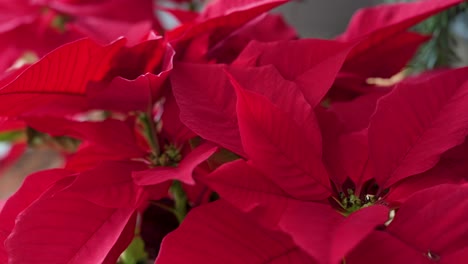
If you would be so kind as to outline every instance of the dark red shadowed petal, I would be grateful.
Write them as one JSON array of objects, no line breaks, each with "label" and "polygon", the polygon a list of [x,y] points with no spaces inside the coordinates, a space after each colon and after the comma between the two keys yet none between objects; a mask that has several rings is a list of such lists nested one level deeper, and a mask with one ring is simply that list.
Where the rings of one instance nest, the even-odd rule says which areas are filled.
[{"label": "dark red shadowed petal", "polygon": [[343,65],[342,72],[348,72],[356,74],[363,78],[376,77],[389,78],[401,71],[415,55],[419,47],[425,42],[429,40],[432,36],[426,36],[413,32],[401,32],[389,39],[379,42],[366,39],[360,42],[350,54]]},{"label": "dark red shadowed petal", "polygon": [[152,81],[154,76],[148,73],[140,76],[134,80],[129,80],[119,77],[113,79],[110,84],[98,83],[94,86],[88,86],[88,92],[87,94],[89,107],[92,109],[99,109],[120,112],[127,113],[131,111],[136,111],[147,112],[152,104],[151,100],[152,90],[156,90],[158,87]]}]

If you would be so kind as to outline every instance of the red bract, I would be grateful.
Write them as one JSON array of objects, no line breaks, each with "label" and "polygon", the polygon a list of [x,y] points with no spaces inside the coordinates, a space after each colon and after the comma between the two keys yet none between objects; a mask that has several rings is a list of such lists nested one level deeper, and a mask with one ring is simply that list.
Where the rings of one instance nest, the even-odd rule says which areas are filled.
[{"label": "red bract", "polygon": [[[233,60],[237,55],[251,39],[262,41],[269,41],[294,38],[295,34],[292,29],[280,21],[275,22],[270,19],[255,18],[267,11],[288,1],[286,0],[269,0],[265,1],[213,1],[194,21],[184,24],[177,28],[167,33],[167,37],[178,51],[177,58],[186,61],[199,62],[216,61],[229,62]],[[252,34],[252,31],[260,31],[261,34]],[[273,30],[278,31],[272,34]]]},{"label": "red bract", "polygon": [[[377,261],[381,263],[397,263],[401,261],[409,261],[413,263],[426,263],[433,262],[450,264],[459,262],[467,257],[468,251],[466,240],[468,229],[466,218],[468,216],[466,198],[468,189],[466,185],[440,185],[415,194],[405,203],[401,206],[392,222],[383,230],[377,230],[363,241],[349,256],[346,260],[347,263],[371,263]],[[378,244],[385,246],[374,246]]]},{"label": "red bract", "polygon": [[[121,36],[128,36],[132,38],[141,38],[151,29],[163,31],[154,15],[153,1],[149,0],[141,1],[137,4],[129,0],[106,1],[41,1],[21,1],[15,4],[3,3],[4,20],[0,21],[0,45],[6,53],[0,64],[2,72],[11,66],[25,54],[36,54],[39,58],[63,44],[84,37],[89,37],[104,44],[108,44]],[[29,40],[36,39],[35,43]]]},{"label": "red bract", "polygon": [[194,263],[268,263],[304,263],[311,264],[316,262],[294,244],[288,236],[277,231],[273,231],[263,228],[228,204],[223,201],[219,201],[194,209],[178,229],[165,238],[161,247],[162,251],[155,263],[185,263],[189,260]]},{"label": "red bract", "polygon": [[[438,162],[440,155],[449,149],[464,142],[468,128],[468,120],[464,113],[468,111],[466,107],[468,100],[468,83],[466,79],[468,72],[467,67],[456,70],[433,74],[436,76],[423,76],[423,80],[409,79],[397,85],[391,93],[379,100],[376,110],[370,121],[369,132],[369,160],[373,165],[376,182],[384,189],[396,182],[406,177],[423,172],[434,166]],[[423,97],[419,96],[423,93],[428,93]]]}]

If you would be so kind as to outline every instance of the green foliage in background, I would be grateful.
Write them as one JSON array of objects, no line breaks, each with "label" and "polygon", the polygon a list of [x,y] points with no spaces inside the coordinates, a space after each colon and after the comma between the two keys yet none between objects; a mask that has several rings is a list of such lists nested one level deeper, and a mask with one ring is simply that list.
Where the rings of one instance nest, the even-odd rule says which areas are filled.
[{"label": "green foliage in background", "polygon": [[[454,51],[455,40],[450,30],[450,24],[457,15],[463,12],[468,12],[468,3],[465,2],[455,7],[449,9],[437,15],[430,18],[416,26],[414,30],[423,34],[430,34],[434,37],[419,49],[418,53],[410,64],[409,67],[412,71],[417,72],[451,65],[458,60],[457,56]],[[411,2],[411,0],[400,1],[392,0],[385,0],[385,2]]]}]

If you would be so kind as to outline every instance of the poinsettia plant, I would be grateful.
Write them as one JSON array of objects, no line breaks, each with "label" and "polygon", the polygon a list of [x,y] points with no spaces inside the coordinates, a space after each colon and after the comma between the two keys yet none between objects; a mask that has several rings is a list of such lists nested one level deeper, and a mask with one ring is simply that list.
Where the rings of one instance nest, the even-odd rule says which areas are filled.
[{"label": "poinsettia plant", "polygon": [[[0,10],[4,15],[0,23],[0,46],[4,55],[0,60],[0,136],[14,141],[10,153],[2,159],[0,165],[9,164],[23,152],[26,145],[53,148],[64,159],[60,167],[36,172],[26,177],[22,185],[8,200],[0,202],[0,263],[169,263],[330,263],[334,264],[373,263],[465,263],[468,255],[468,68],[442,69],[407,76],[405,68],[420,46],[432,37],[413,32],[412,27],[427,18],[463,2],[459,0],[430,0],[382,5],[360,10],[353,17],[344,33],[332,40],[302,39],[280,16],[267,12],[288,0],[213,0],[198,10],[203,1],[3,1]],[[178,27],[166,29],[161,12],[178,20]]]}]

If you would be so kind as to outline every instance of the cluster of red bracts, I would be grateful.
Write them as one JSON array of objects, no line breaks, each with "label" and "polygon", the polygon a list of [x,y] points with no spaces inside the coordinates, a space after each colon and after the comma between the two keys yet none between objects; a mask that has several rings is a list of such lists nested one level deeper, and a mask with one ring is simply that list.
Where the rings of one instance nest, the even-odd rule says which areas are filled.
[{"label": "cluster of red bracts", "polygon": [[[51,136],[65,136],[77,144],[72,151],[63,151],[65,162],[63,168],[41,171],[27,177],[20,189],[6,201],[0,213],[0,263],[116,263],[137,234],[143,236],[147,247],[154,245],[157,264],[198,263],[321,263],[325,264],[402,263],[429,263],[458,264],[468,260],[468,126],[468,68],[450,69],[426,72],[396,81],[384,81],[403,70],[420,45],[430,38],[408,29],[430,16],[458,4],[464,0],[429,0],[412,3],[385,5],[361,10],[353,17],[346,32],[334,40],[302,39],[279,16],[264,13],[288,0],[214,0],[201,13],[164,8],[182,22],[176,29],[166,30],[155,16],[153,1],[50,1],[1,1],[0,39],[2,76],[0,92],[1,130],[8,131],[25,127]],[[171,217],[182,222],[178,227],[162,213],[157,213],[151,229],[143,216],[156,208],[164,208]],[[10,67],[27,52],[41,59],[30,65]]]}]

